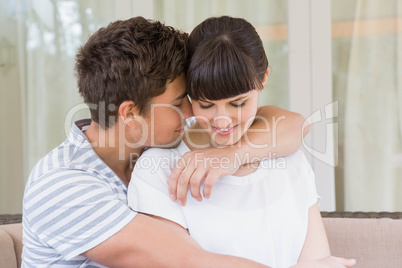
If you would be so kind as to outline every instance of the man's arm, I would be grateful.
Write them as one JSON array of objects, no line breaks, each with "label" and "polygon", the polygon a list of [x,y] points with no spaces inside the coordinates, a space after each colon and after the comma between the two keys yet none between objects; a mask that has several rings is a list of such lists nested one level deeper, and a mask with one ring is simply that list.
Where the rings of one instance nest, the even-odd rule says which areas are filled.
[{"label": "man's arm", "polygon": [[264,106],[259,108],[255,120],[238,144],[238,152],[244,154],[248,153],[255,159],[260,159],[260,160],[286,156],[296,152],[301,146],[303,138],[307,135],[310,130],[310,125],[302,115],[298,113],[288,111],[275,106]]},{"label": "man's arm", "polygon": [[204,250],[189,236],[185,229],[176,224],[166,220],[138,214],[130,223],[117,233],[102,243],[84,253],[84,256],[100,264],[110,267],[212,267],[266,267],[261,264],[237,257],[230,256],[211,253]]},{"label": "man's arm", "polygon": [[300,147],[303,137],[309,132],[310,128],[308,123],[302,115],[273,106],[265,106],[259,108],[254,122],[236,145],[222,148],[212,148],[201,150],[194,150],[185,154],[173,170],[168,180],[170,196],[172,200],[178,200],[178,203],[185,206],[188,188],[189,188],[193,197],[198,200],[203,200],[200,191],[201,184],[204,180],[203,194],[206,199],[211,195],[212,189],[217,179],[225,175],[231,175],[235,173],[242,164],[259,161],[269,158],[275,158],[291,154],[297,151]]}]

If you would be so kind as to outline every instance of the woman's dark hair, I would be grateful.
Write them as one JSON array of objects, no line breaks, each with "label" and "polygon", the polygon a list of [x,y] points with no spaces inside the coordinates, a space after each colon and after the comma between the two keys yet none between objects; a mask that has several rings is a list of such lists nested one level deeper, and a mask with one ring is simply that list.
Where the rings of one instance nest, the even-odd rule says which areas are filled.
[{"label": "woman's dark hair", "polygon": [[166,89],[166,84],[168,80],[172,81],[183,73],[188,63],[188,34],[176,30],[157,21],[148,20],[142,17],[135,17],[127,20],[114,22],[94,33],[83,47],[81,47],[76,57],[76,70],[79,91],[90,108],[91,118],[103,128],[107,128],[114,125],[120,104],[127,100],[132,100],[142,115],[147,113],[150,101],[153,97],[163,94]]},{"label": "woman's dark hair", "polygon": [[207,19],[193,29],[189,37],[189,45],[190,61],[187,73],[187,92],[191,98],[197,100],[201,99],[216,100],[228,98],[256,89],[262,90],[263,86],[262,82],[268,67],[268,62],[261,39],[253,26],[244,19],[222,16]]}]

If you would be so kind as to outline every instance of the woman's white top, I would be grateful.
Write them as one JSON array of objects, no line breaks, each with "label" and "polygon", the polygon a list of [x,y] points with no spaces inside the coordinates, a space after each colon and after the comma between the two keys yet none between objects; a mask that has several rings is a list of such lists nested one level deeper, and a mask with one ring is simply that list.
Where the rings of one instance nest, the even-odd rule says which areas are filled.
[{"label": "woman's white top", "polygon": [[170,199],[167,182],[171,170],[183,154],[190,150],[182,141],[178,147],[170,149],[163,149],[153,148],[145,151],[136,163],[128,190],[128,204],[135,211],[159,216],[175,222],[189,230],[190,235],[206,250],[217,253],[237,256],[253,260],[272,267],[289,267],[296,264],[306,237],[308,221],[308,209],[317,202],[318,198],[316,191],[314,174],[302,151],[297,152],[287,157],[262,161],[256,171],[243,177],[231,176],[223,176],[216,182],[210,198],[200,202],[193,199],[189,191],[186,206],[182,207]]}]

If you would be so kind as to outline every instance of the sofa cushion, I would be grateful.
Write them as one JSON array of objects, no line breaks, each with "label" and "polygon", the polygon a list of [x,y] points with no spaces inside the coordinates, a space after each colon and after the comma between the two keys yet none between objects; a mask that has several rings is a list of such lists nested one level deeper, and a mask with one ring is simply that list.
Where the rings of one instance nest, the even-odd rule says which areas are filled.
[{"label": "sofa cushion", "polygon": [[[22,243],[22,224],[20,223],[14,223],[16,224],[12,224],[0,225],[0,231],[1,233],[5,233],[8,237],[8,239],[5,238],[4,241],[7,241],[11,242],[11,244],[7,244],[7,250],[14,249],[11,255],[9,256],[13,256],[14,262],[16,262],[14,266],[9,266],[12,267],[20,267],[21,265]],[[3,248],[0,248],[1,256],[2,258],[3,256]],[[1,240],[1,244],[3,244],[3,237],[1,237],[0,242]],[[4,261],[0,260],[0,264],[4,263],[2,262]],[[8,254],[4,256],[8,256],[10,254]],[[6,245],[5,243],[4,246]]]},{"label": "sofa cushion", "polygon": [[1,267],[8,268],[16,268],[17,266],[17,260],[14,249],[13,241],[9,234],[4,230],[0,229],[0,253],[1,251],[0,257],[0,261]]},{"label": "sofa cushion", "polygon": [[398,219],[382,218],[378,219],[342,218],[323,218],[324,224],[327,234],[331,250],[331,254],[335,256],[341,256],[347,258],[356,258],[357,264],[352,268],[357,268],[362,267],[367,268],[376,267],[399,268],[402,262],[402,219]]}]

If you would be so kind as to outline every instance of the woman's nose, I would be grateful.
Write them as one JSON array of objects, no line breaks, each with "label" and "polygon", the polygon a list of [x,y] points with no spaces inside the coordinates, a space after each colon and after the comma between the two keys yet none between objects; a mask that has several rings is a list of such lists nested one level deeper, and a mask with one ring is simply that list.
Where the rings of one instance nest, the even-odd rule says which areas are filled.
[{"label": "woman's nose", "polygon": [[232,118],[227,115],[218,115],[220,116],[215,116],[213,119],[214,126],[222,129],[226,129],[226,128],[231,126],[232,122]]}]

